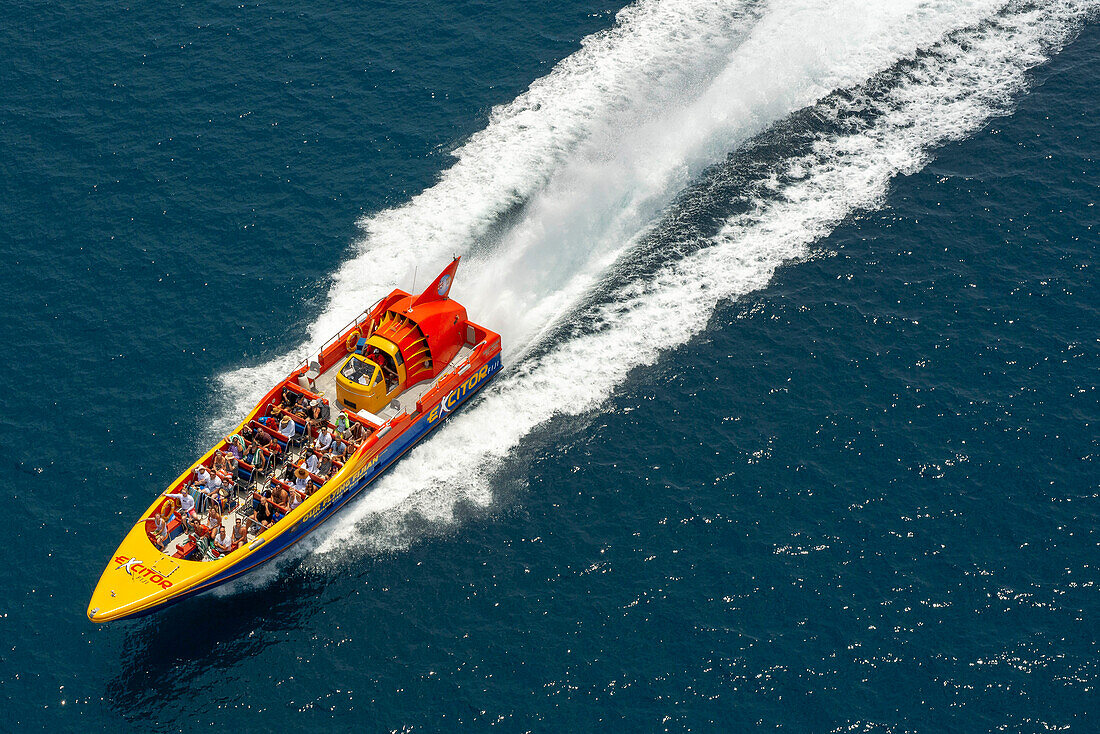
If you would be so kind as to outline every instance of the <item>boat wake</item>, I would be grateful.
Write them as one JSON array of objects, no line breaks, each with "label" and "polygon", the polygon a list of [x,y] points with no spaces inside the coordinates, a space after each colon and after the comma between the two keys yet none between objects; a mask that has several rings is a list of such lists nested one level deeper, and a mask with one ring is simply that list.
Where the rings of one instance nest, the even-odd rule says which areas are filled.
[{"label": "boat wake", "polygon": [[615,27],[585,40],[583,47],[513,102],[493,111],[487,127],[455,152],[456,162],[435,185],[401,207],[366,218],[357,254],[336,273],[329,300],[302,349],[259,367],[243,368],[220,377],[229,408],[214,426],[221,431],[317,344],[395,284],[372,264],[384,260],[409,280],[416,264],[430,270],[456,252],[467,255],[454,289],[473,317],[503,332],[508,370],[315,537],[309,562],[325,565],[343,556],[403,547],[426,531],[450,527],[459,506],[491,507],[493,471],[541,424],[587,413],[606,401],[632,370],[651,364],[704,329],[719,302],[763,289],[780,266],[812,256],[814,245],[853,212],[880,205],[894,176],[919,171],[939,145],[968,136],[1026,92],[1029,70],[1055,54],[1100,5],[1095,1],[1013,2],[994,0],[843,2],[792,0],[729,3],[680,0],[676,2],[641,2],[619,13]]}]

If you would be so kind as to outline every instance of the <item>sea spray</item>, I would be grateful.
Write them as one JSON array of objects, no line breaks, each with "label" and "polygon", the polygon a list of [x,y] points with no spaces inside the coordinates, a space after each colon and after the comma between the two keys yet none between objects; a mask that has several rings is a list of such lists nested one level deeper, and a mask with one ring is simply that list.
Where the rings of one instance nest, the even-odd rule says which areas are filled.
[{"label": "sea spray", "polygon": [[488,503],[492,497],[487,477],[493,462],[509,455],[533,428],[557,416],[577,415],[601,404],[634,368],[653,363],[669,350],[682,345],[704,328],[718,303],[765,287],[779,266],[810,256],[812,246],[854,210],[876,207],[882,200],[894,175],[919,171],[938,145],[970,135],[993,115],[1003,113],[1026,87],[1028,69],[1042,62],[1073,34],[1089,5],[1067,3],[1048,8],[1006,13],[974,29],[953,35],[893,75],[895,87],[856,89],[849,98],[825,101],[822,116],[842,114],[828,105],[865,106],[867,123],[860,129],[818,141],[813,152],[784,162],[787,183],[761,182],[762,194],[748,213],[731,218],[703,249],[621,289],[595,310],[593,331],[558,345],[499,379],[476,404],[382,480],[378,488],[328,531],[318,549],[323,553],[349,553],[363,537],[359,521],[370,518],[368,548],[401,547],[417,535],[407,532],[407,518],[428,519],[445,528],[458,502]]},{"label": "sea spray", "polygon": [[[853,210],[877,205],[895,174],[918,170],[937,145],[969,134],[1026,88],[1026,74],[1071,34],[1092,4],[1057,3],[1039,7],[990,2],[889,5],[866,10],[862,4],[822,6],[806,2],[742,6],[723,29],[732,36],[720,57],[706,57],[707,70],[677,71],[696,82],[685,94],[650,90],[643,98],[677,99],[677,105],[631,117],[640,110],[624,100],[576,105],[569,131],[544,128],[540,142],[560,132],[547,159],[521,155],[501,165],[528,164],[526,184],[464,191],[474,180],[462,166],[518,154],[507,127],[532,111],[522,104],[513,118],[496,111],[489,127],[458,152],[459,163],[435,186],[403,207],[367,219],[363,255],[341,268],[329,308],[313,327],[317,339],[389,285],[367,264],[382,253],[429,258],[449,248],[466,251],[500,213],[521,202],[525,209],[515,225],[471,262],[455,290],[477,319],[496,314],[517,358],[554,322],[567,318],[578,299],[639,241],[675,195],[705,168],[748,138],[798,109],[813,105],[826,117],[840,88],[873,112],[864,126],[817,140],[812,153],[791,157],[782,183],[761,182],[750,210],[731,218],[705,247],[623,287],[597,309],[585,334],[546,347],[539,355],[520,360],[483,397],[418,449],[329,527],[320,538],[323,552],[355,547],[361,538],[357,520],[371,518],[370,547],[404,544],[409,516],[446,524],[458,503],[488,504],[492,496],[486,474],[536,426],[558,415],[575,415],[601,404],[633,369],[651,363],[704,328],[718,302],[764,287],[780,265],[808,256],[811,246]],[[254,401],[250,380],[273,381],[290,366],[294,354],[256,370],[228,374],[225,383],[242,405]],[[546,79],[561,79],[557,95],[568,99],[569,59]],[[867,80],[894,69],[894,86],[883,89]],[[429,223],[464,206],[472,210],[443,226]],[[597,43],[583,50],[598,67]],[[691,40],[667,32],[663,38],[681,45]],[[579,86],[599,99],[602,86]],[[613,56],[615,33],[602,37]]]}]

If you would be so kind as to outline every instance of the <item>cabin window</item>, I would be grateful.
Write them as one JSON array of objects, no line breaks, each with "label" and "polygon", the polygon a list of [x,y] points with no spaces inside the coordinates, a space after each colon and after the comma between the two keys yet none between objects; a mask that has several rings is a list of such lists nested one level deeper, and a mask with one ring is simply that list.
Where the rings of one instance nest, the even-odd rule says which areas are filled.
[{"label": "cabin window", "polygon": [[[396,364],[403,364],[403,360],[396,363],[393,356],[375,346],[371,350],[368,355],[371,359],[381,366],[381,370],[386,382],[386,391],[388,395],[399,384],[399,376],[396,368]],[[397,354],[399,360],[402,359],[399,350]]]},{"label": "cabin window", "polygon": [[341,369],[341,375],[351,382],[367,386],[377,383],[381,376],[379,367],[374,363],[365,359],[358,355],[351,355]]}]

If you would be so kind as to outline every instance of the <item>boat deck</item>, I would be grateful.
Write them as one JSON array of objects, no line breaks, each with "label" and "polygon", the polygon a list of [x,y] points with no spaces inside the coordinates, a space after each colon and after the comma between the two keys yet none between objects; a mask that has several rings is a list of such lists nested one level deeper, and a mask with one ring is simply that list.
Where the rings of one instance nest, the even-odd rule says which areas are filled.
[{"label": "boat deck", "polygon": [[[402,412],[415,412],[417,401],[440,381],[444,379],[473,352],[473,347],[465,344],[443,371],[436,378],[418,383],[397,396],[377,417],[388,420]],[[250,523],[249,518],[253,511],[251,496],[253,489],[259,489],[261,485],[246,485],[242,483],[236,486],[234,499],[238,507],[223,516],[222,523],[230,537],[237,518],[241,518],[247,529]],[[336,410],[347,410],[336,398],[336,376],[343,361],[341,360],[314,379],[315,392],[329,399],[333,409],[330,420],[334,420]],[[189,541],[188,535],[185,531],[169,542],[163,552],[169,557]],[[304,444],[290,451],[288,459],[295,464],[304,459],[307,449]],[[200,518],[205,515],[205,501],[196,507]],[[257,535],[249,531],[247,539],[252,540]]]},{"label": "boat deck", "polygon": [[[230,497],[236,504],[236,508],[222,516],[222,525],[226,529],[227,537],[231,538],[236,519],[241,518],[248,532],[247,537],[250,542],[259,534],[251,531],[249,519],[254,510],[252,503],[252,493],[263,489],[269,486],[268,482],[274,471],[269,471],[260,476],[258,483],[237,483]],[[297,464],[306,458],[308,451],[308,444],[304,443],[286,453],[287,460],[280,462],[278,471],[288,463]],[[170,556],[189,541],[188,534],[182,531],[178,536],[170,541],[163,552]],[[207,499],[203,496],[196,506],[197,516],[200,521],[206,516]],[[213,560],[207,557],[202,560]]]}]

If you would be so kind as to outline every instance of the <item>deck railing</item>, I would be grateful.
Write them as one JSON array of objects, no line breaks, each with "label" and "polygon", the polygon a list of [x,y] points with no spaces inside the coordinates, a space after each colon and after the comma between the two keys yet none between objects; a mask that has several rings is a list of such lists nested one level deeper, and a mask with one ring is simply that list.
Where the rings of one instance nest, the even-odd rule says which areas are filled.
[{"label": "deck railing", "polygon": [[[352,326],[360,326],[366,319],[382,301],[380,297],[377,301],[342,327],[338,329],[335,335],[322,344],[316,353],[318,357],[333,344],[337,342]],[[299,362],[292,372],[296,372],[303,367],[308,367],[313,352],[311,352]]]}]

